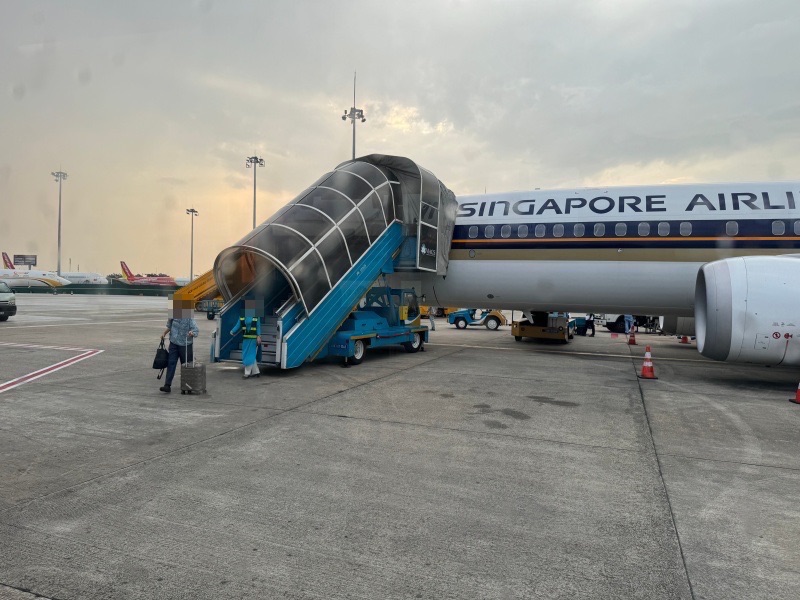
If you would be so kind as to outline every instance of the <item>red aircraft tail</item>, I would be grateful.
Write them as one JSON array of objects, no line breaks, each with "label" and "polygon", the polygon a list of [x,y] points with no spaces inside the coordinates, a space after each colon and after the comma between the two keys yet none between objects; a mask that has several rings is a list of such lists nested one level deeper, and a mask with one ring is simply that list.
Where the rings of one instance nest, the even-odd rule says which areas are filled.
[{"label": "red aircraft tail", "polygon": [[128,267],[124,261],[121,261],[121,266],[126,279],[126,280],[130,281],[134,281],[135,279],[134,275],[133,274]]},{"label": "red aircraft tail", "polygon": [[2,252],[2,256],[5,269],[15,269],[13,263],[6,252]]}]

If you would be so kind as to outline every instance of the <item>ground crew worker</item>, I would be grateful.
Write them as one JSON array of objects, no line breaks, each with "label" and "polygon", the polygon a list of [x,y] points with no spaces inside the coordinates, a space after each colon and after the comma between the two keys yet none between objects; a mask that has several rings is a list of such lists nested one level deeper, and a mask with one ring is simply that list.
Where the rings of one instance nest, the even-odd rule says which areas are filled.
[{"label": "ground crew worker", "polygon": [[625,314],[624,319],[625,333],[626,335],[630,333],[630,331],[634,329],[634,317],[631,315]]},{"label": "ground crew worker", "polygon": [[435,331],[435,325],[434,314],[437,310],[437,308],[432,306],[428,308],[428,316],[430,324],[430,331]]},{"label": "ground crew worker", "polygon": [[257,355],[258,349],[261,343],[261,325],[259,317],[256,314],[256,304],[254,300],[245,300],[245,306],[244,313],[240,318],[237,324],[230,332],[231,336],[236,335],[240,330],[243,332],[242,355],[242,362],[244,366],[244,371],[243,378],[246,379],[250,377],[260,377],[260,371],[257,364]]},{"label": "ground crew worker", "polygon": [[587,337],[595,337],[595,314],[587,314],[586,319],[586,332],[588,335],[588,330],[591,329],[591,334]]}]

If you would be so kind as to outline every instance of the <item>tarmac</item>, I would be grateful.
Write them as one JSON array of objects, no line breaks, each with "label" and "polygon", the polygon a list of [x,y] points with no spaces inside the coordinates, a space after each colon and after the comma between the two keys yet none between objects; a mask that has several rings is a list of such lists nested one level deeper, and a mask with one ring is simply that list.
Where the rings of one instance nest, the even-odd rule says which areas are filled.
[{"label": "tarmac", "polygon": [[[509,328],[457,330],[440,319],[423,353],[380,348],[368,353],[363,364],[345,369],[336,361],[313,363],[289,372],[266,370],[259,379],[243,380],[235,364],[209,364],[207,395],[162,394],[151,363],[169,306],[166,298],[18,295],[19,313],[0,328],[0,598],[100,599],[121,598],[509,599],[514,598],[793,599],[800,597],[800,407],[791,403],[800,375],[797,369],[711,363],[673,337],[639,333],[637,347],[605,332],[564,345],[526,340],[515,342]],[[213,322],[198,312],[197,358],[207,363]],[[646,343],[651,346],[658,380],[638,379]]]}]

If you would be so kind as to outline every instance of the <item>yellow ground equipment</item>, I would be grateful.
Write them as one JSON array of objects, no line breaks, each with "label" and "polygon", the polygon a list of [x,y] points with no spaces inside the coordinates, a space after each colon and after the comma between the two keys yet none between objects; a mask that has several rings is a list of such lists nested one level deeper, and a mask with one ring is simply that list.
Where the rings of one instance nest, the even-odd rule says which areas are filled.
[{"label": "yellow ground equipment", "polygon": [[533,312],[531,315],[533,322],[527,319],[513,322],[511,332],[516,341],[521,341],[523,337],[554,340],[566,343],[574,337],[577,322],[566,313],[559,313]]}]

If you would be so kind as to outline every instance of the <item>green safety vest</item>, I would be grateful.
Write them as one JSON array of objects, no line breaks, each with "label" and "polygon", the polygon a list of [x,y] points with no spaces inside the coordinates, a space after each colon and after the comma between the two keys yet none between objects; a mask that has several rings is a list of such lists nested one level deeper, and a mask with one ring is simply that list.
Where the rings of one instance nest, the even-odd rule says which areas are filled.
[{"label": "green safety vest", "polygon": [[257,323],[258,319],[254,316],[251,320],[250,328],[249,329],[245,321],[245,317],[241,316],[240,319],[240,326],[243,332],[243,337],[246,339],[257,339]]}]

